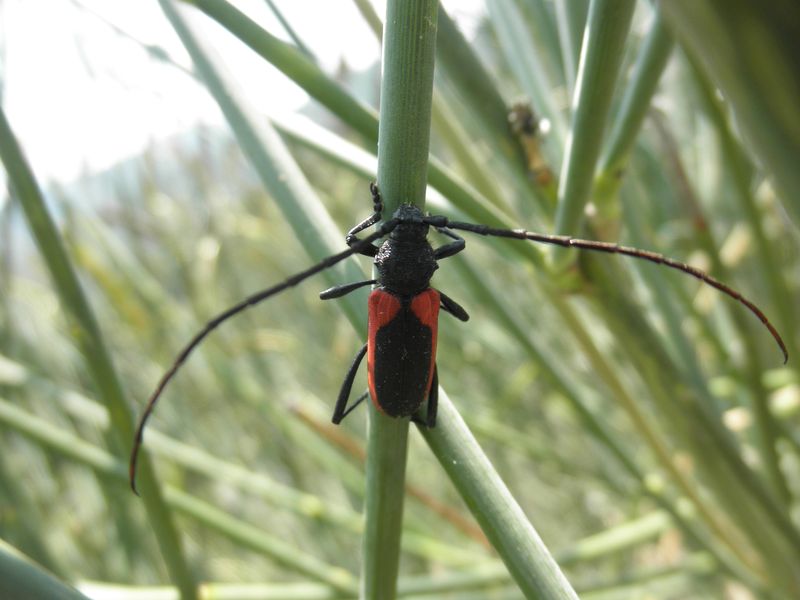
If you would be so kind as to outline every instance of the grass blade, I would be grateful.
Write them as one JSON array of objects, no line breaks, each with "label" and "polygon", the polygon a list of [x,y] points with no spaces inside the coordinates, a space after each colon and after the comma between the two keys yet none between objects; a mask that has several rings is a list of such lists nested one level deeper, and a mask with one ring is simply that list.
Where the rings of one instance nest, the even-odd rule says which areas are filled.
[{"label": "grass blade", "polygon": [[90,600],[73,588],[60,581],[0,539],[0,597],[7,598],[38,598],[50,600]]},{"label": "grass blade", "polygon": [[467,504],[523,593],[528,598],[555,599],[578,598],[574,591],[534,529],[488,460],[448,398],[440,390],[439,420],[435,429],[419,428],[431,449]]},{"label": "grass blade", "polygon": [[674,33],[691,54],[697,57],[708,76],[720,89],[731,105],[749,144],[763,166],[774,176],[776,186],[787,208],[796,222],[800,221],[800,171],[797,167],[797,158],[800,154],[800,114],[797,110],[797,99],[800,95],[800,72],[797,68],[797,57],[800,53],[800,9],[794,0],[779,0],[764,7],[742,0],[713,0],[708,2],[666,2],[661,5]]},{"label": "grass blade", "polygon": [[[109,411],[113,425],[114,436],[109,442],[118,453],[127,447],[133,437],[132,417],[99,327],[78,280],[57,228],[49,212],[34,176],[17,143],[4,113],[0,108],[0,154],[15,192],[22,206],[30,228],[55,284],[63,306],[74,319],[76,341],[85,358],[87,370],[92,376],[99,393]],[[196,598],[195,585],[184,558],[181,543],[169,512],[164,503],[147,457],[143,455],[141,465],[141,478],[143,485],[153,491],[145,499],[151,522],[172,578],[181,591],[181,597],[185,600]]]},{"label": "grass blade", "polygon": [[592,0],[584,36],[573,104],[573,113],[569,139],[567,140],[561,172],[555,227],[556,233],[574,235],[578,232],[584,209],[589,199],[606,122],[622,61],[624,48],[635,4],[633,0]]}]

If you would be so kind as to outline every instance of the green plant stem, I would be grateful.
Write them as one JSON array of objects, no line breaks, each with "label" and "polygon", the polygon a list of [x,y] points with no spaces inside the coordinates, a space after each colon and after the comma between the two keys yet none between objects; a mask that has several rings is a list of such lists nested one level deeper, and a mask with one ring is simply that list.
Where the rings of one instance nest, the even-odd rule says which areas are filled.
[{"label": "green plant stem", "polygon": [[[62,306],[72,318],[72,333],[86,363],[86,368],[107,408],[113,425],[113,433],[107,440],[116,453],[124,455],[133,438],[132,416],[99,327],[65,249],[59,232],[49,212],[36,180],[13,134],[4,112],[0,108],[0,157],[6,168],[12,187],[22,206],[30,229],[55,285]],[[140,462],[140,479],[143,489],[148,491],[144,498],[150,520],[172,579],[181,591],[181,597],[185,600],[195,599],[195,584],[184,558],[182,547],[170,513],[163,500],[148,458],[144,454]],[[109,493],[117,494],[122,491],[117,488]]]},{"label": "green plant stem", "polygon": [[230,30],[246,44],[301,86],[314,98],[324,98],[323,105],[350,126],[368,141],[376,140],[378,135],[378,125],[374,111],[365,105],[354,100],[341,85],[323,74],[317,65],[299,50],[269,33],[248,17],[225,0],[184,0],[184,3],[193,5]]},{"label": "green plant stem", "polygon": [[438,425],[432,429],[420,427],[420,431],[507,567],[511,575],[527,598],[560,599],[577,597],[553,558],[489,461],[446,395],[440,389]]},{"label": "green plant stem", "polygon": [[743,0],[710,0],[706,2],[662,2],[662,7],[674,34],[693,56],[697,57],[705,72],[720,90],[732,108],[749,147],[766,170],[772,174],[777,188],[795,223],[800,222],[800,171],[797,167],[797,158],[800,154],[800,113],[797,109],[797,99],[800,95],[800,71],[797,67],[797,58],[800,54],[800,8],[795,0],[779,0],[763,5]]},{"label": "green plant stem", "polygon": [[[470,130],[473,145],[488,144],[490,153],[503,160],[492,160],[481,170],[488,170],[487,174],[497,180],[509,182],[505,193],[509,195],[519,189],[514,197],[523,213],[528,214],[532,210],[549,217],[554,200],[548,197],[547,190],[533,184],[528,170],[526,157],[522,146],[511,134],[508,120],[509,106],[500,93],[498,85],[487,71],[471,45],[442,7],[440,7],[437,52],[438,68],[466,110],[461,112],[459,118]],[[435,159],[431,161],[429,176],[431,184],[441,191],[442,181],[441,166]],[[448,86],[437,85],[444,93]],[[536,203],[531,205],[531,197]]]},{"label": "green plant stem", "polygon": [[[172,0],[159,0],[164,10],[193,60],[196,70],[217,102],[243,151],[257,173],[265,189],[278,205],[289,224],[303,239],[303,247],[311,259],[317,261],[341,249],[341,234],[276,131],[245,102],[234,83],[227,78],[225,67],[216,64],[212,53],[206,50],[201,37],[194,33],[189,22],[173,4]],[[362,334],[366,331],[363,317],[364,293],[354,292],[338,301],[348,318]],[[365,279],[355,260],[346,260],[342,266],[326,270],[319,275],[333,285],[336,281]],[[364,201],[364,211],[369,211],[369,203]]]},{"label": "green plant stem", "polygon": [[752,547],[768,562],[760,564],[761,572],[782,589],[796,589],[800,582],[790,566],[800,544],[797,530],[758,477],[745,465],[731,436],[693,390],[685,384],[657,341],[658,337],[646,322],[629,304],[622,291],[627,288],[619,279],[610,274],[610,268],[599,261],[591,261],[590,268],[607,271],[595,278],[606,299],[598,307],[650,390],[662,421],[671,431],[676,444],[692,453],[698,473],[707,488],[713,492],[717,502],[747,536],[752,545],[742,545],[748,553]]},{"label": "green plant stem", "polygon": [[521,9],[516,3],[505,0],[492,0],[487,3],[488,11],[497,35],[498,41],[505,54],[506,60],[522,86],[525,94],[529,96],[537,114],[544,116],[550,121],[553,133],[558,145],[562,146],[566,136],[567,127],[562,113],[556,108],[551,91],[554,86],[546,71],[541,54],[535,46],[530,32],[526,26],[526,20]]},{"label": "green plant stem", "polygon": [[49,600],[90,600],[85,596],[59,580],[0,539],[0,597],[9,599],[18,598]]},{"label": "green plant stem", "polygon": [[437,67],[441,69],[462,93],[461,97],[488,135],[493,147],[512,162],[524,163],[524,158],[519,147],[513,143],[508,134],[508,107],[499,90],[498,86],[476,55],[470,44],[444,9],[440,6],[437,51]]},{"label": "green plant stem", "polygon": [[[570,137],[567,142],[561,171],[555,227],[557,234],[573,235],[578,232],[584,209],[590,197],[596,162],[600,152],[603,134],[624,52],[625,43],[635,4],[634,0],[592,0],[584,37],[573,105],[573,114]],[[563,252],[556,255],[566,256]]]},{"label": "green plant stem", "polygon": [[570,97],[574,94],[575,81],[578,68],[582,35],[587,14],[588,0],[555,0],[555,12],[564,71],[564,77]]},{"label": "green plant stem", "polygon": [[665,68],[674,44],[673,40],[667,29],[659,3],[647,35],[637,59],[614,120],[607,145],[599,161],[596,184],[598,209],[602,212],[606,211],[604,207],[616,196],[627,159],[649,108],[658,83]]},{"label": "green plant stem", "polygon": [[[364,137],[368,148],[373,148],[378,141],[378,122],[374,112],[346,94],[340,85],[326,75],[295,48],[271,35],[251,19],[224,0],[187,0],[228,30],[256,53],[285,74],[329,110]],[[490,202],[469,186],[463,183],[439,161],[433,157],[428,164],[429,183],[477,221],[500,226],[503,221],[501,214]]]},{"label": "green plant stem", "polygon": [[368,0],[354,0],[354,3],[367,24],[379,41],[382,41],[383,31],[383,24],[372,3]]},{"label": "green plant stem", "polygon": [[265,0],[272,12],[278,20],[286,33],[287,33],[296,47],[306,56],[312,61],[315,62],[314,56],[310,49],[304,44],[302,40],[297,34],[294,29],[284,16],[280,9],[273,0]]},{"label": "green plant stem", "polygon": [[762,211],[757,205],[752,188],[753,167],[743,149],[735,137],[724,105],[708,77],[703,74],[697,65],[697,60],[690,55],[689,60],[695,73],[695,82],[698,89],[698,97],[701,107],[714,124],[721,139],[722,149],[735,192],[734,197],[738,202],[754,238],[758,255],[759,266],[769,290],[772,302],[777,309],[780,330],[786,334],[784,338],[791,358],[800,356],[800,347],[797,342],[797,334],[800,330],[797,321],[797,304],[787,292],[780,270],[779,253],[765,230]]},{"label": "green plant stem", "polygon": [[[384,200],[384,219],[393,213],[400,204],[413,204],[424,209],[426,191],[438,6],[437,0],[388,0],[384,22],[380,126],[378,144],[378,184]],[[391,600],[397,593],[407,452],[408,420],[391,418],[380,413],[370,404],[367,449],[367,475],[365,503],[366,520],[363,546],[362,595],[369,600]]]},{"label": "green plant stem", "polygon": [[[355,580],[347,571],[328,565],[309,555],[299,552],[290,544],[250,524],[232,517],[226,512],[217,508],[171,486],[167,485],[163,487],[165,502],[172,508],[191,517],[210,529],[226,537],[263,554],[294,571],[344,592],[353,592],[357,586]],[[60,454],[83,464],[104,475],[122,482],[127,482],[127,464],[104,450],[60,429],[49,423],[20,409],[0,397],[0,421],[22,434],[50,448],[57,450]]]}]

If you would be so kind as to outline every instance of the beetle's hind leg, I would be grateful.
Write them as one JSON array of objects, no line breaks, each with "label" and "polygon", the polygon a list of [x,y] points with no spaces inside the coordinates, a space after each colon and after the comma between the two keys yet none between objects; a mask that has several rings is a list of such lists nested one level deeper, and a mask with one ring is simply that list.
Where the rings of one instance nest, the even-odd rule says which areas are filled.
[{"label": "beetle's hind leg", "polygon": [[342,385],[336,404],[332,418],[333,424],[338,424],[356,407],[367,397],[368,393],[361,395],[351,407],[347,409],[347,404],[352,388],[353,383],[359,367],[367,351],[367,344],[365,344],[356,355],[347,373]]}]

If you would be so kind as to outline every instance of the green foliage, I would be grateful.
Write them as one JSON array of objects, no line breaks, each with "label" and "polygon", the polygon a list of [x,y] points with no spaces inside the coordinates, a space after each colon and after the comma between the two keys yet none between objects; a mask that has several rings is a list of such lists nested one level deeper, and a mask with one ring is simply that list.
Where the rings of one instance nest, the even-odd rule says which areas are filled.
[{"label": "green foliage", "polygon": [[[402,537],[397,595],[404,597],[468,598],[571,597],[555,561],[581,597],[721,598],[746,590],[757,597],[798,597],[800,458],[798,434],[800,251],[796,223],[797,111],[786,110],[796,83],[787,6],[739,20],[747,2],[696,10],[677,2],[658,15],[645,3],[609,2],[488,2],[487,15],[469,42],[446,13],[439,12],[433,106],[424,99],[426,73],[401,73],[415,32],[390,19],[384,49],[390,76],[409,83],[416,108],[385,102],[379,140],[377,110],[360,102],[352,80],[334,81],[307,50],[284,42],[223,0],[161,1],[165,13],[192,59],[196,76],[219,106],[231,131],[199,130],[76,186],[52,191],[55,224],[2,115],[0,146],[12,193],[0,214],[0,310],[0,536],[69,583],[96,581],[78,586],[88,597],[160,590],[143,585],[174,585],[190,598],[200,580],[207,598],[355,598],[362,577],[368,597],[389,597],[397,567],[392,546]],[[127,491],[126,457],[133,417],[182,344],[208,319],[252,291],[268,286],[343,248],[343,232],[370,212],[367,182],[379,174],[392,200],[405,193],[421,201],[427,116],[432,108],[427,209],[460,219],[637,245],[701,266],[758,303],[784,336],[791,360],[783,367],[771,337],[743,307],[692,279],[649,264],[607,256],[557,256],[526,242],[467,239],[468,251],[443,262],[433,283],[465,306],[473,318],[465,326],[443,315],[439,334],[440,428],[401,436],[408,468],[378,479],[382,455],[364,467],[367,410],[358,410],[336,429],[327,423],[343,374],[365,333],[365,290],[333,303],[315,298],[326,285],[367,278],[369,261],[353,259],[227,323],[188,361],[156,412],[145,446],[157,464],[158,480],[144,461],[141,502]],[[193,24],[201,11],[304,89],[339,122],[267,121],[248,105]],[[522,93],[551,125],[549,134],[518,138],[506,127],[507,109]],[[4,549],[0,567],[32,590],[57,583]],[[368,514],[364,544],[363,506],[380,506],[382,492],[396,500],[405,484],[406,509]],[[748,36],[771,44],[731,44],[743,23]],[[21,234],[22,214],[38,250]],[[433,67],[423,53],[417,68]]]}]

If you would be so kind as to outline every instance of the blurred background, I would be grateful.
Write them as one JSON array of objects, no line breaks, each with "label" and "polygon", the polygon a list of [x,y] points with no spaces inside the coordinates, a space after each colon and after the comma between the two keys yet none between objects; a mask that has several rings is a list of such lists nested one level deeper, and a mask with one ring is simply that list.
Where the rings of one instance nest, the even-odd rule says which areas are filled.
[{"label": "blurred background", "polygon": [[[440,381],[582,598],[749,598],[789,592],[800,551],[797,497],[800,492],[797,352],[785,367],[769,333],[741,306],[686,276],[618,257],[582,258],[568,270],[551,267],[547,250],[538,263],[505,244],[467,237],[468,251],[443,263],[433,282],[470,312],[469,324],[441,317],[438,360]],[[158,2],[8,1],[0,2],[0,91],[3,109],[38,181],[88,300],[132,414],[138,416],[154,386],[185,342],[210,318],[237,301],[310,265],[308,233],[293,228],[254,167],[252,147],[234,132]],[[214,597],[347,598],[331,581],[359,572],[365,406],[336,428],[328,423],[346,368],[363,341],[337,303],[317,300],[330,281],[318,276],[225,324],[191,359],[164,395],[146,437],[160,480],[167,483],[190,569]],[[130,493],[123,475],[129,447],[111,440],[109,418],[61,294],[52,281],[15,195],[3,186],[0,215],[0,538],[94,598],[175,597],[142,502]],[[674,44],[648,2],[639,2],[633,15],[585,226],[572,234],[647,248],[708,270],[759,304],[794,350],[800,342],[797,329],[800,249],[798,230],[716,89],[693,56]],[[440,28],[431,153],[486,211],[509,226],[551,232],[565,150],[574,132],[572,99],[589,1],[490,2],[454,0],[442,4],[464,39]],[[295,71],[272,64],[242,42],[245,29],[187,6],[180,13],[228,81],[234,102],[277,130],[319,200],[302,211],[329,229],[332,252],[344,248],[344,232],[370,213],[376,142],[322,98],[308,95]],[[401,585],[411,597],[514,598],[521,597],[421,437],[413,433],[410,450]],[[371,18],[385,13],[383,3],[250,0],[234,3],[254,24],[298,51],[295,61],[338,83],[348,96],[377,112],[381,47]],[[630,115],[624,95],[645,77],[636,68],[651,43],[663,56],[641,121]],[[430,189],[429,210],[469,221],[481,213],[447,188]],[[532,108],[531,128],[515,133],[492,101]],[[636,120],[635,145],[621,158],[609,155],[617,127]],[[466,82],[458,39],[485,70],[483,82]],[[367,386],[362,372],[353,390]]]}]

